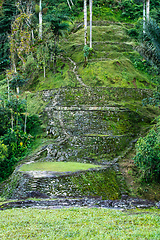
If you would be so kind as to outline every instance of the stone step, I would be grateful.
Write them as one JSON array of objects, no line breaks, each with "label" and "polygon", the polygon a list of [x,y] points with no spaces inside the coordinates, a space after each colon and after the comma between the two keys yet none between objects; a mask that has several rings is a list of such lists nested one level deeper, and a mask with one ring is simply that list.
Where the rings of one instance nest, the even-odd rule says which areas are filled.
[{"label": "stone step", "polygon": [[127,112],[131,110],[122,107],[106,106],[84,106],[86,105],[82,106],[56,106],[50,105],[45,108],[45,111],[49,111],[53,110],[60,111],[127,111]]},{"label": "stone step", "polygon": [[106,106],[112,101],[116,102],[118,104],[119,101],[123,100],[123,102],[138,101],[143,101],[141,100],[145,98],[154,96],[152,90],[147,89],[127,88],[122,88],[102,87],[92,88],[90,87],[86,89],[85,87],[76,88],[72,88],[67,87],[63,88],[50,90],[46,90],[42,91],[42,97],[44,101],[49,101],[54,102],[54,99],[57,99],[57,105],[62,106],[68,106],[66,107],[73,106],[97,106]]},{"label": "stone step", "polygon": [[[142,208],[148,208],[155,207],[156,203],[152,201],[136,198],[132,198],[127,195],[122,195],[122,196],[121,200],[102,200],[101,197],[95,197],[75,198],[59,198],[54,200],[49,199],[43,200],[24,200],[5,203],[1,205],[1,210],[4,210],[12,208],[27,208],[27,207],[31,208],[46,209],[54,209],[68,207],[84,207],[109,208],[122,209],[127,210],[125,209]],[[157,203],[158,208],[160,208],[158,205]]]}]

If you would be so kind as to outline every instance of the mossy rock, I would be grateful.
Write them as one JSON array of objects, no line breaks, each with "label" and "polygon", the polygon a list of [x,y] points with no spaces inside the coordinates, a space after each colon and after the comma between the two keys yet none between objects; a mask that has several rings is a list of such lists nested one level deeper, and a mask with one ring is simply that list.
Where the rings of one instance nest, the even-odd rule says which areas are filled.
[{"label": "mossy rock", "polygon": [[122,192],[127,191],[126,185],[122,176],[112,168],[108,168],[100,170],[94,170],[78,172],[68,175],[63,175],[55,177],[41,178],[33,178],[25,173],[24,175],[20,172],[14,172],[11,177],[8,181],[1,195],[11,199],[21,198],[25,198],[28,192],[33,191],[37,191],[46,194],[51,197],[82,197],[86,196],[91,197],[102,197],[102,199],[119,199]]}]

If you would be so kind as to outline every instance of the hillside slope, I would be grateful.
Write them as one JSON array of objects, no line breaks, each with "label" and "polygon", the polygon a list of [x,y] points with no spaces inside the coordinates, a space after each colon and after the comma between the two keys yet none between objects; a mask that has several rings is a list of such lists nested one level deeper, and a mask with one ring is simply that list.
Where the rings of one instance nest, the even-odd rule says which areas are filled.
[{"label": "hillside slope", "polygon": [[[41,75],[29,84],[28,89],[36,91],[40,90],[51,89],[59,87],[70,86],[72,87],[85,85],[93,87],[97,86],[116,87],[143,88],[153,88],[154,84],[151,81],[152,76],[145,71],[145,62],[144,60],[135,49],[136,43],[127,34],[127,30],[133,27],[133,25],[119,22],[101,21],[93,21],[93,51],[88,60],[87,66],[84,68],[84,54],[83,50],[84,46],[84,29],[76,26],[82,26],[82,23],[75,23],[73,29],[67,38],[66,38],[59,43],[62,53],[57,60],[57,73],[55,74],[48,70],[45,80]],[[140,63],[140,67],[137,67],[137,63]],[[88,28],[88,37],[89,35],[89,26]]]},{"label": "hillside slope", "polygon": [[41,73],[27,85],[25,90],[29,90],[28,95],[28,112],[38,114],[43,122],[43,126],[44,132],[40,139],[38,148],[23,160],[20,164],[28,164],[32,161],[61,161],[89,163],[103,165],[102,169],[77,173],[73,174],[53,176],[40,174],[38,177],[31,173],[19,171],[19,166],[8,181],[2,191],[5,196],[13,198],[18,197],[26,197],[28,191],[42,191],[50,196],[56,195],[65,197],[76,196],[101,196],[105,198],[115,199],[120,198],[123,193],[129,194],[129,187],[126,186],[123,174],[120,172],[119,163],[132,149],[139,136],[144,135],[150,128],[155,117],[159,115],[159,109],[155,107],[144,107],[141,99],[154,96],[152,90],[155,86],[150,82],[151,76],[143,70],[137,68],[135,62],[140,60],[143,66],[143,60],[140,56],[134,49],[136,44],[133,41],[127,34],[127,29],[133,26],[124,23],[103,21],[95,21],[93,28],[93,52],[88,61],[87,66],[84,67],[83,38],[83,29],[74,29],[66,39],[60,42],[63,53],[57,60],[57,73],[55,74],[48,70],[45,80]]}]

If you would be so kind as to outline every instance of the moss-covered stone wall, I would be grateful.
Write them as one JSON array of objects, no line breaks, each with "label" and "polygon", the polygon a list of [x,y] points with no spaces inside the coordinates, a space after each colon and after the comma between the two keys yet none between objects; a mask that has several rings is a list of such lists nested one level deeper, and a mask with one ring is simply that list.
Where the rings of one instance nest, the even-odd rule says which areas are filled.
[{"label": "moss-covered stone wall", "polygon": [[116,199],[120,198],[121,194],[127,191],[126,186],[121,174],[117,172],[112,168],[106,168],[99,170],[81,171],[73,173],[70,173],[58,176],[52,177],[33,178],[30,174],[19,172],[15,172],[12,176],[9,181],[5,186],[3,190],[3,195],[8,198],[25,198],[28,192],[33,191],[38,191],[46,194],[50,197],[54,198],[55,197],[82,197],[86,196],[91,197],[102,197],[102,199]]}]

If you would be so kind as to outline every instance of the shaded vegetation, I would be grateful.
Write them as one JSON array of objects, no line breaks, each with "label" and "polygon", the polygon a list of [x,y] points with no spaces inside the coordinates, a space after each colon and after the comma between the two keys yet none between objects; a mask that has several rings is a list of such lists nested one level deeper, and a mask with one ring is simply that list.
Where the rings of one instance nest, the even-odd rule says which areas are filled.
[{"label": "shaded vegetation", "polygon": [[0,181],[4,180],[13,172],[15,165],[25,153],[27,149],[31,146],[34,138],[40,129],[41,122],[38,117],[39,116],[33,115],[27,116],[27,111],[26,104],[25,100],[20,100],[18,95],[16,99],[13,97],[9,100],[2,99],[0,107],[0,115],[1,119],[0,124],[1,133],[0,140],[1,155],[0,162],[0,166],[1,170],[0,175]]},{"label": "shaded vegetation", "polygon": [[149,182],[154,180],[158,182],[159,182],[160,178],[160,121],[158,121],[158,122],[149,132],[144,138],[140,137],[136,145],[136,155],[134,158],[135,164],[139,167],[140,171],[140,177],[142,180],[149,181]]}]

